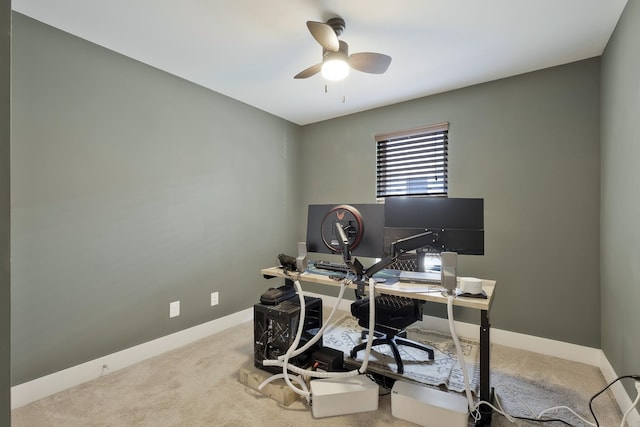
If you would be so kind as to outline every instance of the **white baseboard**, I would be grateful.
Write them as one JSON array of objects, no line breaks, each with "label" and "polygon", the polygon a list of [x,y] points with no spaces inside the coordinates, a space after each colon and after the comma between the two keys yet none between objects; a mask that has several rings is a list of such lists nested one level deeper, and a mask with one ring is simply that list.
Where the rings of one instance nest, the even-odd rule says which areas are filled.
[{"label": "white baseboard", "polygon": [[14,409],[69,388],[132,365],[139,362],[194,342],[208,336],[253,319],[253,308],[245,310],[144,343],[103,357],[14,386],[11,390],[11,407]]}]

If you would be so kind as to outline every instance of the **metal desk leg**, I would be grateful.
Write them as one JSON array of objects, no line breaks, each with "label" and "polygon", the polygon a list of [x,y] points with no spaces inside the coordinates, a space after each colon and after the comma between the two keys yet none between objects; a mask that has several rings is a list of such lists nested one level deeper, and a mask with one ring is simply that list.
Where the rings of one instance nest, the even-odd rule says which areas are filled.
[{"label": "metal desk leg", "polygon": [[[486,310],[481,310],[480,341],[480,400],[492,403],[493,399],[490,384],[490,327],[488,311]],[[480,410],[482,414],[482,418],[478,421],[477,425],[490,425],[491,419],[491,408],[485,405],[481,405]]]}]

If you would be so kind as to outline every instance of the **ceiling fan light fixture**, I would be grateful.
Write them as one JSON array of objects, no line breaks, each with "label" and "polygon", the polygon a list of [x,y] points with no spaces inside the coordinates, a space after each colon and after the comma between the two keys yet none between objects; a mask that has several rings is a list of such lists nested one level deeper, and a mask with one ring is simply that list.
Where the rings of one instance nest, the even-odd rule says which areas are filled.
[{"label": "ceiling fan light fixture", "polygon": [[305,79],[319,73],[327,80],[334,81],[346,78],[352,68],[362,72],[374,74],[380,74],[385,73],[392,59],[387,55],[371,52],[362,52],[349,55],[348,43],[338,39],[345,27],[344,19],[337,17],[329,19],[326,23],[307,21],[307,26],[312,36],[322,47],[322,61],[296,74],[293,79]]},{"label": "ceiling fan light fixture", "polygon": [[322,76],[326,79],[332,81],[341,80],[347,77],[349,73],[350,66],[342,59],[336,58],[338,59],[330,59],[325,61],[322,65]]}]

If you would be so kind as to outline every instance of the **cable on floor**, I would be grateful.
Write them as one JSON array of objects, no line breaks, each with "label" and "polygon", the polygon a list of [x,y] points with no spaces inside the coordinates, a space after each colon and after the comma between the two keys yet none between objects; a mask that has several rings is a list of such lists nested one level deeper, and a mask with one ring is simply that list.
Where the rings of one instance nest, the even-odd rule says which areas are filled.
[{"label": "cable on floor", "polygon": [[591,397],[589,404],[589,408],[593,417],[596,422],[595,426],[599,427],[600,425],[595,414],[593,410],[592,404],[595,398],[596,398],[603,393],[614,384],[619,381],[623,379],[629,378],[633,378],[636,382],[636,388],[638,389],[638,393],[635,400],[632,404],[630,408],[626,411],[621,424],[621,427],[623,427],[626,420],[626,418],[633,408],[637,405],[640,398],[640,389],[639,385],[640,381],[640,375],[624,375],[619,377],[612,381],[608,384],[601,390]]}]

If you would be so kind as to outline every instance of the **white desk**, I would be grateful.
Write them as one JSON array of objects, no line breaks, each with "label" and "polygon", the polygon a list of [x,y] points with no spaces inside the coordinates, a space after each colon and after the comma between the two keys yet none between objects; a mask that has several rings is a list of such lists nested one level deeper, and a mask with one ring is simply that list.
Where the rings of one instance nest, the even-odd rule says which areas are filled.
[{"label": "white desk", "polygon": [[[454,299],[454,306],[464,307],[481,311],[480,312],[480,399],[488,402],[493,401],[490,388],[490,334],[489,311],[492,304],[495,291],[496,281],[482,279],[482,287],[488,298],[475,298],[459,296]],[[261,269],[261,274],[266,278],[280,277],[292,282],[294,280],[332,286],[341,286],[341,281],[337,281],[324,274],[318,274],[310,272],[294,273],[286,272],[281,268],[275,267]],[[391,286],[378,285],[375,290],[382,294],[398,295],[436,303],[447,304],[448,298],[440,293],[418,293],[394,290],[393,285],[389,284]],[[485,422],[490,422],[490,413],[477,424],[485,426]],[[410,287],[412,284],[402,283],[401,287]],[[415,284],[416,287],[424,288],[425,284]],[[356,284],[351,284],[350,288],[355,288]]]}]

